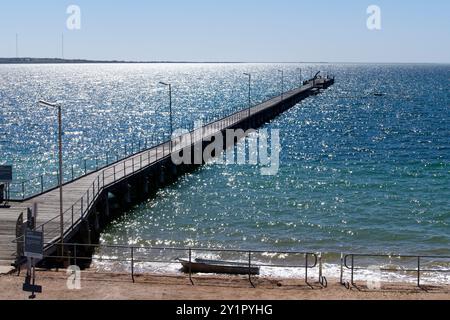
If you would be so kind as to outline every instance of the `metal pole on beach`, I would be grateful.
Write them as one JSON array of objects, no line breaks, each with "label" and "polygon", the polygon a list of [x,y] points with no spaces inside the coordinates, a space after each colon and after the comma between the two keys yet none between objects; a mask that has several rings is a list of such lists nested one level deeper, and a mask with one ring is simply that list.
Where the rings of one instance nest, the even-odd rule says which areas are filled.
[{"label": "metal pole on beach", "polygon": [[59,197],[60,225],[60,231],[61,253],[61,258],[63,255],[64,233],[64,223],[63,200],[63,171],[62,138],[62,110],[61,105],[40,100],[39,104],[57,109],[58,113],[58,139],[59,161],[59,177],[58,181],[59,185]]}]

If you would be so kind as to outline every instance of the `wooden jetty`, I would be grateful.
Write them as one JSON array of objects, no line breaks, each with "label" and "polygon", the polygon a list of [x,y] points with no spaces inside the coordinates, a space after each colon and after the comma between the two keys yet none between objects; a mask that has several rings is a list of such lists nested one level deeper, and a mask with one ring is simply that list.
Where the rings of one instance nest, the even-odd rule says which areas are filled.
[{"label": "wooden jetty", "polygon": [[[174,182],[178,176],[195,169],[198,165],[174,165],[171,158],[171,152],[177,152],[181,148],[186,148],[186,145],[178,145],[174,142],[168,141],[162,144],[143,151],[70,182],[66,183],[63,188],[64,202],[64,243],[73,243],[92,244],[97,242],[102,228],[114,218],[133,205],[148,198],[154,191],[163,186]],[[17,222],[19,215],[23,212],[25,220],[27,208],[31,208],[34,203],[38,203],[38,212],[36,228],[44,232],[45,251],[46,255],[54,255],[60,241],[59,190],[58,188],[41,193],[24,201],[10,202],[11,208],[0,208],[0,266],[9,266],[15,263],[17,254],[16,233]],[[255,129],[298,103],[302,100],[318,93],[320,89],[325,89],[334,84],[334,78],[325,77],[308,80],[301,87],[247,109],[242,110],[196,129],[189,133],[190,147],[206,147],[204,140],[218,132],[223,132],[228,129]]]}]

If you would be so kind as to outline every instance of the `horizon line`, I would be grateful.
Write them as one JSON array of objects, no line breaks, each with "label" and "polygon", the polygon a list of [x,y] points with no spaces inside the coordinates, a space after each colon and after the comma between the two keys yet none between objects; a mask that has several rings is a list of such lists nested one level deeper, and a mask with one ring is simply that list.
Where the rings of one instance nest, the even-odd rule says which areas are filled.
[{"label": "horizon line", "polygon": [[450,64],[450,62],[372,62],[361,61],[357,62],[353,61],[223,61],[179,60],[120,60],[118,59],[104,60],[77,58],[51,58],[47,57],[43,58],[29,57],[0,57],[0,64],[45,64],[58,63],[62,64],[79,63],[79,64],[86,63],[92,64],[96,63],[119,64],[121,63],[126,64],[184,64],[249,64],[263,64],[267,63],[280,64],[357,64],[445,64],[443,65]]}]

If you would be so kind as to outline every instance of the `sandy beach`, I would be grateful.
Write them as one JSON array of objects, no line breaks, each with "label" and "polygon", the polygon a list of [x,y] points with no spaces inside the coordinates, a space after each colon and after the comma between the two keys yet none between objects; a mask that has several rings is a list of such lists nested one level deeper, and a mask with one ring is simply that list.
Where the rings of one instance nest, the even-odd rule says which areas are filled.
[{"label": "sandy beach", "polygon": [[[37,300],[198,300],[361,300],[450,300],[450,286],[435,287],[429,286],[420,289],[411,284],[383,283],[381,290],[370,290],[364,286],[348,290],[339,284],[337,279],[329,279],[329,288],[322,288],[318,283],[312,283],[312,288],[306,285],[303,280],[287,279],[255,279],[254,284],[257,288],[252,288],[246,277],[207,276],[194,276],[194,287],[187,277],[179,276],[142,275],[136,276],[134,284],[129,275],[119,274],[102,274],[89,271],[81,273],[81,290],[68,290],[67,285],[67,277],[65,271],[59,271],[37,271],[37,284],[43,285],[43,293],[37,295]],[[21,300],[28,299],[29,294],[22,291],[25,274],[18,276],[13,274],[0,276],[0,300]]]}]

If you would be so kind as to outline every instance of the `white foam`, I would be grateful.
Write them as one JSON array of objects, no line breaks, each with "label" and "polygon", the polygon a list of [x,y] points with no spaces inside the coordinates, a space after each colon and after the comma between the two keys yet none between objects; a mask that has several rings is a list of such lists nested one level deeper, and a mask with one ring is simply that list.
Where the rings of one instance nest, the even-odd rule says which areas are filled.
[{"label": "white foam", "polygon": [[[378,282],[385,283],[417,283],[417,272],[407,272],[399,270],[399,272],[385,271],[380,271],[375,268],[369,269],[356,270],[354,274],[354,281],[361,283],[374,283]],[[175,261],[171,262],[164,262],[138,262],[134,263],[134,273],[141,274],[182,275],[182,268],[180,263]],[[305,267],[278,267],[262,266],[260,269],[260,276],[270,278],[293,279],[305,279]],[[131,261],[123,262],[113,261],[118,257],[108,257],[103,256],[103,260],[98,260],[94,257],[92,268],[100,272],[108,272],[131,273]],[[421,272],[421,284],[428,285],[441,285],[450,284],[450,273],[446,272]],[[330,279],[340,279],[341,269],[340,265],[336,264],[323,264],[322,275]],[[317,267],[312,269],[308,269],[308,279],[311,281],[318,281],[319,277],[319,268]],[[344,268],[343,277],[343,282],[350,282],[351,278],[351,270]],[[210,254],[201,256],[205,259],[218,259],[219,257],[215,254]],[[446,270],[443,267],[434,269],[438,270]],[[265,264],[255,261],[255,265]]]}]

